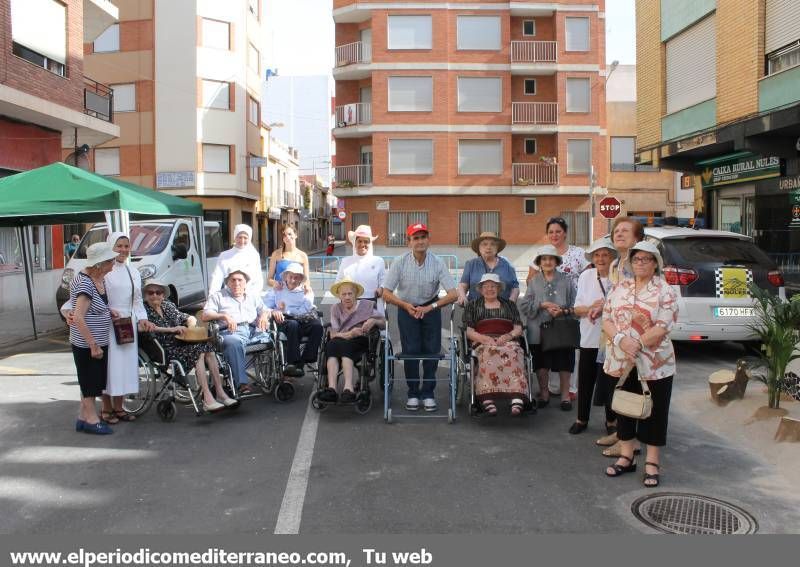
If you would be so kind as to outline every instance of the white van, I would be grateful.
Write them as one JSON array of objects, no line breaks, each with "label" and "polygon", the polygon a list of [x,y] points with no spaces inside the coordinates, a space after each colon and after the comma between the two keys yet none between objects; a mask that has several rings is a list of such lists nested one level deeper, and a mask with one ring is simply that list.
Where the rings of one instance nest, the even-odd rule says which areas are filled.
[{"label": "white van", "polygon": [[[131,248],[131,266],[139,270],[143,280],[156,277],[170,285],[170,300],[181,308],[198,306],[205,301],[206,290],[199,264],[200,260],[199,245],[191,219],[180,218],[142,221],[131,221],[130,226]],[[86,249],[92,244],[105,241],[108,235],[108,229],[106,223],[94,224],[83,237],[78,248],[70,259],[62,275],[62,280],[56,294],[57,307],[62,305],[69,299],[69,286],[76,272],[86,266]],[[218,222],[206,221],[204,225],[207,273],[212,273],[223,247],[221,228]]]}]

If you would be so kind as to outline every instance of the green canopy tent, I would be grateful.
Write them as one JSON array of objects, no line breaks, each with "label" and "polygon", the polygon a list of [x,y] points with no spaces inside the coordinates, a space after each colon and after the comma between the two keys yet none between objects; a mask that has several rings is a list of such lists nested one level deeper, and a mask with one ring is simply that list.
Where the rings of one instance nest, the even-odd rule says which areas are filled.
[{"label": "green canopy tent", "polygon": [[207,282],[202,206],[198,203],[126,182],[102,176],[60,162],[0,179],[0,227],[15,227],[21,248],[34,334],[37,338],[33,299],[32,226],[41,225],[107,222],[111,230],[128,232],[130,219],[169,217],[190,217],[194,220],[204,281]]}]

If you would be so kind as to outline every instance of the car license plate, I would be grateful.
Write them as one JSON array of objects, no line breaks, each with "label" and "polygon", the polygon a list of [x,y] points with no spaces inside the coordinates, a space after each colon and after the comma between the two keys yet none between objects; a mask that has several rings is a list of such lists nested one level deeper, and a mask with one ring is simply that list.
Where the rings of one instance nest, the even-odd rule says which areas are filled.
[{"label": "car license plate", "polygon": [[750,307],[714,307],[714,317],[752,317],[754,314],[754,308]]}]

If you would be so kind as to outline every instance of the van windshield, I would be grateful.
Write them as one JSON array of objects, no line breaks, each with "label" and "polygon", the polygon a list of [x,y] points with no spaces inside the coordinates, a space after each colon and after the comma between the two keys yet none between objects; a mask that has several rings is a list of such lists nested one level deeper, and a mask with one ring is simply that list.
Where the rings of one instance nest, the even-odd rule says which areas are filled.
[{"label": "van windshield", "polygon": [[[156,225],[131,225],[131,257],[139,257],[149,255],[155,255],[161,253],[167,245],[173,228],[172,224]],[[85,234],[73,258],[86,259],[86,251],[89,246],[98,242],[104,242],[109,234],[106,227],[96,227]]]}]

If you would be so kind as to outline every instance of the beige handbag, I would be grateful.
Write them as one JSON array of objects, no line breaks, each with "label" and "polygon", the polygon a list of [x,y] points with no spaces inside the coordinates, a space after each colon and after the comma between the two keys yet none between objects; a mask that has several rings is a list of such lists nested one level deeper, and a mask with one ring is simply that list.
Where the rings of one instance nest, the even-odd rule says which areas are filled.
[{"label": "beige handbag", "polygon": [[639,394],[623,390],[622,387],[628,379],[629,374],[623,379],[621,379],[615,388],[612,399],[612,405],[611,409],[618,414],[635,419],[642,420],[649,418],[652,411],[652,399],[650,390],[645,380],[640,380],[641,382],[643,393]]}]

